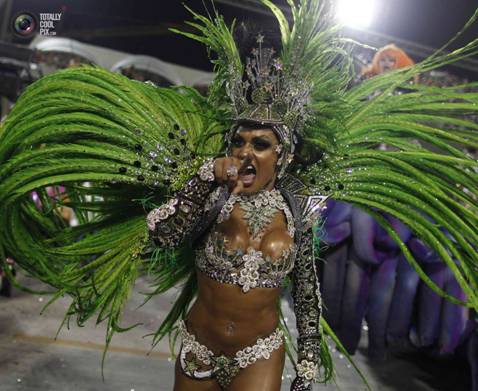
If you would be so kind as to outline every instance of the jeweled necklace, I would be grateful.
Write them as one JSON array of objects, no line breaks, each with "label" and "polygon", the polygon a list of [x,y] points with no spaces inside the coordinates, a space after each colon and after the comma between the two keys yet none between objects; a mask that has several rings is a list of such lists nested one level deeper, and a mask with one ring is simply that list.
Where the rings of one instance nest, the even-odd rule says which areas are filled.
[{"label": "jeweled necklace", "polygon": [[247,220],[250,233],[253,239],[259,239],[264,230],[271,222],[278,210],[284,209],[285,204],[281,194],[278,190],[274,189],[270,191],[265,190],[249,195],[241,194],[243,195],[232,194],[224,206],[218,219],[219,223],[228,219],[235,203],[238,202],[242,211],[243,211],[245,220]]}]

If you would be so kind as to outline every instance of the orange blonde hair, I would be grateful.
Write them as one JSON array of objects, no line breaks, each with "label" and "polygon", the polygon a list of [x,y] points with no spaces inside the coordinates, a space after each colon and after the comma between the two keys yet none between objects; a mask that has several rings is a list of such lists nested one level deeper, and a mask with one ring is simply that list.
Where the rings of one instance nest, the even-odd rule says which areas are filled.
[{"label": "orange blonde hair", "polygon": [[394,69],[398,69],[413,65],[416,63],[401,49],[394,44],[389,44],[379,49],[377,53],[373,56],[372,64],[363,68],[361,74],[362,78],[367,78],[381,74],[383,72],[380,66],[380,62],[382,58],[386,55],[394,58],[395,62]]}]

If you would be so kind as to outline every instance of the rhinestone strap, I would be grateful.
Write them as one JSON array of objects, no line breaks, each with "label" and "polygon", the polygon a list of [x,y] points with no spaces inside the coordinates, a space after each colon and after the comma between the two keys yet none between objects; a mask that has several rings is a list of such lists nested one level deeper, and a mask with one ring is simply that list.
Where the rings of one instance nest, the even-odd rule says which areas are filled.
[{"label": "rhinestone strap", "polygon": [[184,321],[180,321],[179,325],[179,329],[182,340],[182,348],[185,353],[192,352],[197,358],[200,361],[206,365],[211,365],[211,359],[215,355],[206,346],[201,344],[196,340],[195,336],[187,331],[186,325]]},{"label": "rhinestone strap", "polygon": [[[276,327],[276,330],[266,338],[259,338],[254,345],[245,347],[237,352],[236,353],[233,359],[240,368],[245,368],[250,365],[254,364],[257,360],[264,359],[269,359],[273,351],[279,349],[283,342],[283,331]],[[184,321],[180,321],[179,326],[180,333],[182,340],[182,348],[185,353],[192,352],[198,360],[206,365],[216,364],[216,355],[204,345],[198,342],[193,334],[188,332]]]},{"label": "rhinestone strap", "polygon": [[278,327],[271,335],[265,338],[259,338],[253,346],[245,348],[239,351],[235,354],[235,358],[240,368],[245,368],[249,365],[251,365],[260,359],[269,359],[271,354],[274,350],[279,349],[283,342],[283,332]]}]

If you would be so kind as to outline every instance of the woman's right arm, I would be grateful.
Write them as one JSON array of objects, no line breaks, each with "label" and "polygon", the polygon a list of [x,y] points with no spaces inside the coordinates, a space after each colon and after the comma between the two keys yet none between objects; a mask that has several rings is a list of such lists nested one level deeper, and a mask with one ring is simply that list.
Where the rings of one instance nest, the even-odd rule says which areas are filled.
[{"label": "woman's right arm", "polygon": [[147,222],[151,238],[155,244],[161,247],[170,248],[176,247],[189,237],[202,215],[202,210],[206,200],[213,189],[218,184],[215,182],[214,167],[214,159],[208,159],[200,168],[197,175],[190,179],[184,187],[179,191],[168,202],[153,210],[147,215]]},{"label": "woman's right arm", "polygon": [[228,184],[230,188],[234,188],[237,184],[238,180],[238,175],[228,176],[227,171],[227,167],[236,166],[236,172],[240,166],[240,162],[237,158],[225,157],[227,158],[208,159],[201,167],[198,171],[197,175],[190,179],[184,187],[173,196],[168,202],[153,210],[147,215],[147,222],[151,238],[156,245],[165,248],[173,248],[178,246],[190,237],[203,215],[204,206],[213,189],[222,184]]}]

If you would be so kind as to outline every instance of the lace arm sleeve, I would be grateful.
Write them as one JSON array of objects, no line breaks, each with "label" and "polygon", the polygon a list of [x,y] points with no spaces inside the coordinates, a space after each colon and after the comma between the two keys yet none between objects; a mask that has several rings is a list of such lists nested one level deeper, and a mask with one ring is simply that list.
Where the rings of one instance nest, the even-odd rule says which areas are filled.
[{"label": "lace arm sleeve", "polygon": [[202,215],[202,210],[208,197],[215,185],[214,178],[214,159],[208,159],[199,170],[197,175],[190,179],[183,189],[176,193],[168,202],[153,210],[147,215],[147,223],[151,238],[156,245],[169,248],[177,247],[190,236]]},{"label": "lace arm sleeve", "polygon": [[318,380],[320,364],[320,348],[322,335],[320,326],[321,308],[321,300],[316,267],[313,255],[313,233],[312,229],[307,229],[302,235],[299,249],[296,258],[293,274],[293,287],[292,294],[294,301],[294,310],[296,317],[298,333],[298,356],[296,370],[297,374],[305,388],[296,388],[299,389],[307,389],[312,381]]}]

